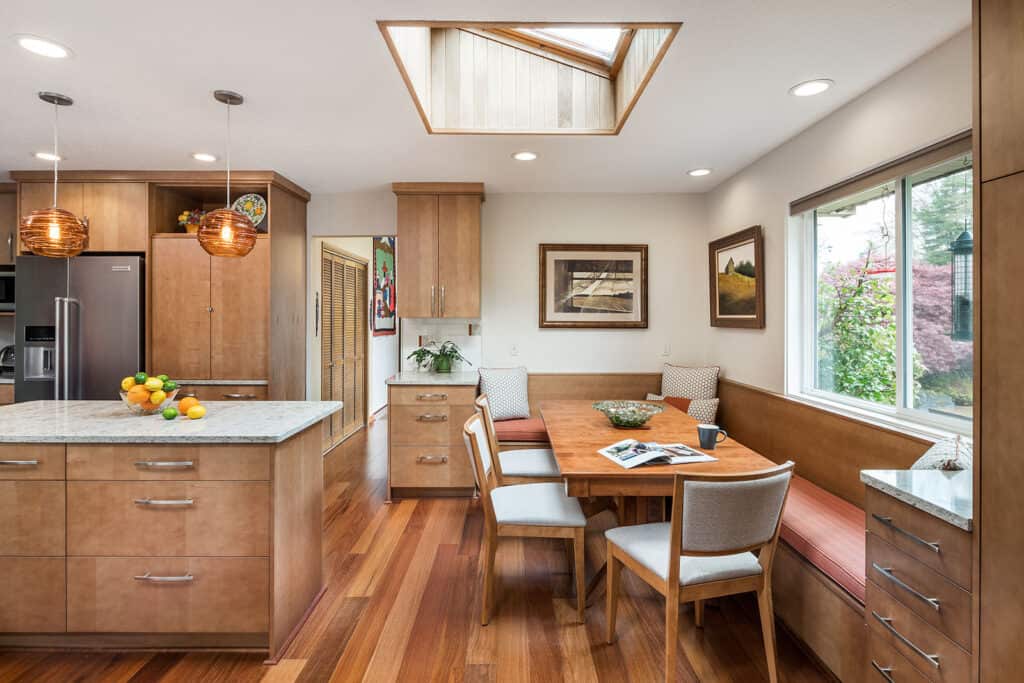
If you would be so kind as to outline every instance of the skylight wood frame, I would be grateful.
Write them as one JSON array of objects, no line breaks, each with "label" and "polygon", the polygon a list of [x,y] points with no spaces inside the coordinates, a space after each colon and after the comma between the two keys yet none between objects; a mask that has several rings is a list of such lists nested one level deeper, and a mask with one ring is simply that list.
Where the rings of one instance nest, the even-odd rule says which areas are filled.
[{"label": "skylight wood frame", "polygon": [[[618,135],[681,28],[683,22],[638,22],[494,21],[383,20],[378,20],[377,24],[428,134],[453,135]],[[484,33],[490,39],[502,42],[520,42],[516,47],[529,52],[532,44],[534,54],[592,73],[616,83],[627,55],[638,31],[644,29],[661,29],[668,31],[628,100],[620,103],[615,97],[614,125],[610,128],[472,129],[436,127],[431,123],[429,114],[420,99],[389,29],[398,27],[416,27],[434,29],[459,29],[479,34]],[[546,41],[531,34],[520,34],[514,30],[522,28],[619,28],[623,31],[610,64],[593,56],[575,52],[553,42]]]}]

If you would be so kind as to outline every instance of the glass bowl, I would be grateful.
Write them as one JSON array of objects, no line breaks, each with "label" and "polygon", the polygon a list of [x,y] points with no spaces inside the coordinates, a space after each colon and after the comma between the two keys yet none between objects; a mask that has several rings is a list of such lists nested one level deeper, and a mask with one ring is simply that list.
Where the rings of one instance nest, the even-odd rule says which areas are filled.
[{"label": "glass bowl", "polygon": [[173,402],[180,389],[176,389],[166,394],[166,398],[160,405],[151,408],[145,407],[148,404],[139,404],[130,402],[127,397],[127,392],[120,390],[120,396],[123,402],[133,414],[140,415],[152,415],[158,413]]},{"label": "glass bowl", "polygon": [[613,401],[601,401],[593,403],[593,408],[603,413],[609,420],[612,425],[618,428],[642,428],[651,417],[662,412],[665,407],[642,401],[620,400]]}]

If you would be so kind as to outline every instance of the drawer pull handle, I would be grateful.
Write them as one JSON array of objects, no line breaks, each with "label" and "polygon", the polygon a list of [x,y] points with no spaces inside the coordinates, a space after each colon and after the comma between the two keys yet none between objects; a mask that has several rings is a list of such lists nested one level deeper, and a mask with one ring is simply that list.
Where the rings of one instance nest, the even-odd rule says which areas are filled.
[{"label": "drawer pull handle", "polygon": [[448,395],[445,393],[426,393],[422,394],[418,394],[415,398],[419,401],[444,401],[448,399]]},{"label": "drawer pull handle", "polygon": [[903,581],[894,574],[892,568],[882,567],[878,564],[873,562],[872,567],[885,578],[897,586],[901,588],[918,599],[926,603],[937,611],[940,611],[940,600],[936,598],[927,597]]},{"label": "drawer pull handle", "polygon": [[136,467],[148,469],[194,469],[194,461],[138,461],[134,463]]},{"label": "drawer pull handle", "polygon": [[892,667],[884,667],[880,665],[873,659],[871,661],[872,666],[880,675],[883,679],[889,683],[895,683],[895,680],[891,674],[893,670]]},{"label": "drawer pull handle", "polygon": [[448,415],[443,415],[425,414],[417,416],[417,421],[424,422],[446,422],[448,419]]},{"label": "drawer pull handle", "polygon": [[194,576],[189,573],[179,576],[157,576],[151,575],[148,571],[143,575],[139,575],[133,576],[134,580],[155,583],[188,583],[194,581]]},{"label": "drawer pull handle", "polygon": [[39,460],[0,460],[0,466],[30,467],[37,466],[39,465]]},{"label": "drawer pull handle", "polygon": [[423,455],[417,457],[416,462],[420,464],[447,464],[448,460],[448,456],[441,455],[435,456]]},{"label": "drawer pull handle", "polygon": [[254,394],[232,393],[226,393],[222,395],[224,399],[247,400],[254,400],[258,397]]},{"label": "drawer pull handle", "polygon": [[194,505],[194,499],[189,498],[185,499],[157,499],[143,498],[141,499],[134,499],[134,503],[141,506],[174,506],[178,507],[185,506],[190,506]]},{"label": "drawer pull handle", "polygon": [[872,512],[873,517],[882,524],[901,534],[914,542],[927,548],[936,553],[940,553],[940,544],[936,542],[929,542],[912,533],[905,530],[894,524],[891,517],[882,516]]},{"label": "drawer pull handle", "polygon": [[872,616],[888,630],[894,636],[935,668],[940,668],[939,654],[928,654],[896,629],[892,624],[892,618],[880,616],[876,611],[872,610]]}]

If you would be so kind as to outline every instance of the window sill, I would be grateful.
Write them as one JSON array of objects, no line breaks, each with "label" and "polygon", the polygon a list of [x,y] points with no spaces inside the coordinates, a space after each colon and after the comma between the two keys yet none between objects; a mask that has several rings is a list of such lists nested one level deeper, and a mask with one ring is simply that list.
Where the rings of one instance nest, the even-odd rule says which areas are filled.
[{"label": "window sill", "polygon": [[807,405],[883,428],[899,432],[934,443],[946,439],[960,437],[970,443],[972,440],[971,425],[967,425],[966,433],[927,423],[908,419],[902,415],[890,414],[866,409],[807,393],[786,393],[787,398]]}]

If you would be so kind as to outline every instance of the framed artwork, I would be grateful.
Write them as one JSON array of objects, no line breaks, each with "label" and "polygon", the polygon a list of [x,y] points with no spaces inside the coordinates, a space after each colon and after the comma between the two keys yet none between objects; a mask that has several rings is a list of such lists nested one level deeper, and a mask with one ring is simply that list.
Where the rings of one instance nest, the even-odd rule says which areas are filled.
[{"label": "framed artwork", "polygon": [[709,243],[710,305],[710,325],[717,327],[748,328],[765,328],[764,264],[762,227],[757,225]]},{"label": "framed artwork", "polygon": [[373,254],[373,282],[372,327],[374,336],[396,335],[396,295],[395,247],[396,239],[392,235],[372,238]]},{"label": "framed artwork", "polygon": [[539,328],[599,328],[608,329],[648,327],[647,245],[627,245],[541,244],[539,248],[540,263],[539,292]]}]

